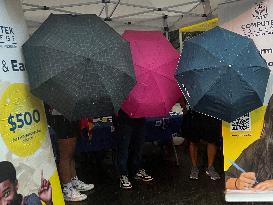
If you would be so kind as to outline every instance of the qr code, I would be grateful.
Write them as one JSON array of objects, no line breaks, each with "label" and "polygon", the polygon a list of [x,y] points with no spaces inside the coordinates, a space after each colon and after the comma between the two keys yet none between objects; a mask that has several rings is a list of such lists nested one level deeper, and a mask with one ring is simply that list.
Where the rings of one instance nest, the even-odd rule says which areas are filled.
[{"label": "qr code", "polygon": [[250,113],[248,113],[238,118],[232,122],[230,124],[230,130],[233,131],[251,131],[251,122]]}]

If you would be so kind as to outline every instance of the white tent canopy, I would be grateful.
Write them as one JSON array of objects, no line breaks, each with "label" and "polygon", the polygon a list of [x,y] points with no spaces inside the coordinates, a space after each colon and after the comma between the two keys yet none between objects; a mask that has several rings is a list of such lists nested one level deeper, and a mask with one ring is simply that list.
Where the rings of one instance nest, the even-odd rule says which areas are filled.
[{"label": "white tent canopy", "polygon": [[23,7],[25,16],[30,32],[32,32],[37,29],[42,22],[47,18],[50,13],[88,14],[96,14],[102,18],[117,31],[121,33],[126,29],[151,30],[159,30],[164,31],[177,29],[183,26],[198,22],[217,16],[217,8],[219,3],[222,3],[228,1],[220,0],[46,0],[21,0]]}]

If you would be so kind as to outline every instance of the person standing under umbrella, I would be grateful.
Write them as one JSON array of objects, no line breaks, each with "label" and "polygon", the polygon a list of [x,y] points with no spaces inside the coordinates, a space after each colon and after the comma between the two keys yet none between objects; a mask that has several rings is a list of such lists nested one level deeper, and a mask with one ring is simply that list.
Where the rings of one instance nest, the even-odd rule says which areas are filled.
[{"label": "person standing under umbrella", "polygon": [[179,102],[182,108],[184,113],[182,127],[182,134],[184,138],[186,138],[190,141],[189,150],[190,157],[192,164],[191,172],[189,178],[192,179],[197,180],[199,176],[199,170],[197,165],[198,163],[198,144],[200,140],[204,140],[207,144],[207,157],[208,159],[206,173],[212,180],[216,180],[220,178],[219,174],[215,171],[214,167],[214,163],[217,150],[216,144],[221,134],[221,121],[215,118],[199,113],[194,111],[189,108],[186,101],[184,97],[182,97]]},{"label": "person standing under umbrella", "polygon": [[154,180],[151,176],[147,174],[145,170],[140,167],[142,167],[141,163],[142,159],[142,150],[145,140],[145,118],[130,118],[121,108],[117,116],[113,116],[113,122],[116,132],[117,136],[117,163],[118,169],[120,176],[120,187],[123,189],[131,189],[132,185],[127,175],[131,174],[137,180],[141,180],[147,182]]},{"label": "person standing under umbrella", "polygon": [[57,135],[58,141],[59,158],[58,163],[58,170],[61,182],[62,182],[64,199],[67,201],[81,201],[86,200],[88,196],[79,192],[88,191],[94,188],[94,184],[87,184],[78,179],[76,172],[74,155],[76,146],[76,138],[79,134],[79,122],[77,121],[70,122],[62,115],[56,110],[47,105],[45,105],[46,112],[49,125],[53,128]]}]

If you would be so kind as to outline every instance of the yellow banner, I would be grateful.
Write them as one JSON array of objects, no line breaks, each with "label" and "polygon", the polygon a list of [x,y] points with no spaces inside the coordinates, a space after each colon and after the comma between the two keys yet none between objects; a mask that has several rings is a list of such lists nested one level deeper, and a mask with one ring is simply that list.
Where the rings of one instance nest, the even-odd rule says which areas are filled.
[{"label": "yellow banner", "polygon": [[224,169],[225,171],[232,165],[227,160],[231,160],[235,161],[242,151],[247,147],[254,141],[259,138],[262,130],[263,124],[263,119],[266,107],[265,105],[261,107],[242,117],[241,117],[230,123],[223,121],[222,126],[223,143],[224,151],[223,149],[224,155]]},{"label": "yellow banner", "polygon": [[210,20],[195,24],[189,26],[183,27],[179,29],[179,32],[195,32],[206,31],[211,29],[217,26],[218,24],[219,19],[217,18],[212,18],[214,19],[210,19]]}]

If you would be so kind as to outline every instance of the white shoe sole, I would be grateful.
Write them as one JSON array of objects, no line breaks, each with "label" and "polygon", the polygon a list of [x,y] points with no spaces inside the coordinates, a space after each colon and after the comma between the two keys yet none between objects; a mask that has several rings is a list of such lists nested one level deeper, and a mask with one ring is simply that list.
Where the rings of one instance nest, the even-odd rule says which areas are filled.
[{"label": "white shoe sole", "polygon": [[90,187],[85,189],[79,189],[75,187],[74,188],[78,191],[82,192],[89,191],[93,189],[94,189],[94,185]]},{"label": "white shoe sole", "polygon": [[134,177],[135,180],[141,180],[145,182],[148,182],[153,180],[153,178],[147,179],[145,179],[141,177]]},{"label": "white shoe sole", "polygon": [[73,198],[69,197],[64,197],[64,200],[67,201],[77,202],[86,200],[87,198],[87,196],[83,196],[81,197],[77,197]]},{"label": "white shoe sole", "polygon": [[130,186],[125,187],[127,186],[122,186],[120,183],[120,188],[122,189],[129,190],[127,189],[132,189],[132,185]]},{"label": "white shoe sole", "polygon": [[211,179],[215,181],[219,179],[220,179],[220,177],[218,178],[219,177],[215,178],[214,178],[210,176],[208,171],[206,171],[206,173]]}]

